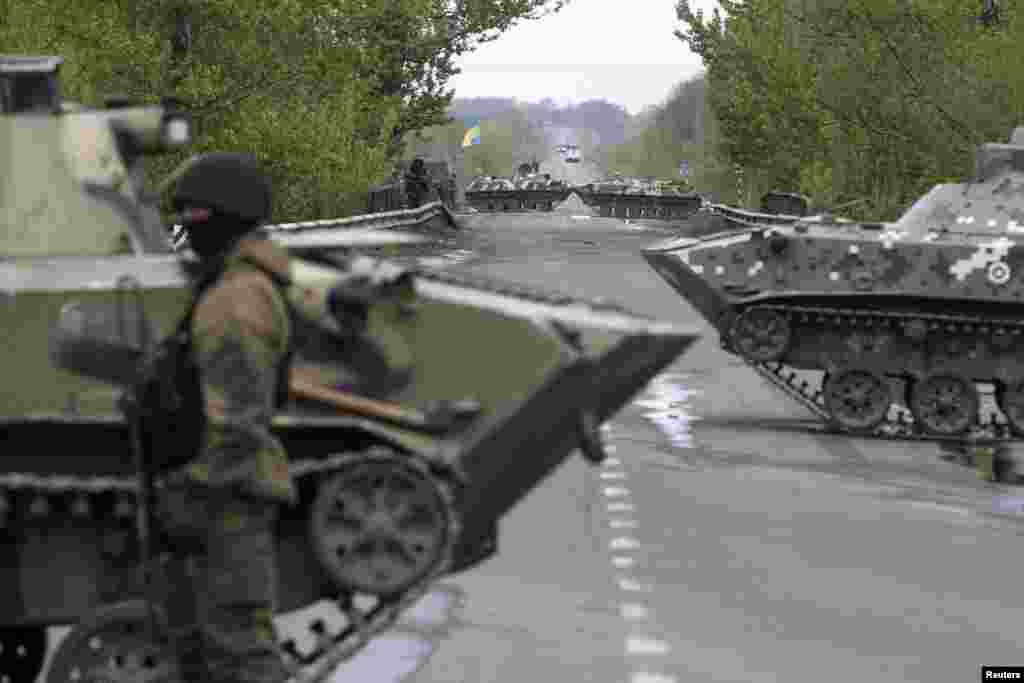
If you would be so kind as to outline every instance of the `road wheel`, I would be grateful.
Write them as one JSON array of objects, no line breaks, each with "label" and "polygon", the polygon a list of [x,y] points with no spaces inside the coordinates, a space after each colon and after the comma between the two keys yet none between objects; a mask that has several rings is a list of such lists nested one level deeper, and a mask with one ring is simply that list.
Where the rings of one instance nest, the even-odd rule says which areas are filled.
[{"label": "road wheel", "polygon": [[863,369],[845,369],[827,374],[823,388],[825,405],[833,422],[846,431],[859,432],[870,431],[885,418],[891,403],[891,391],[884,377],[872,371]]},{"label": "road wheel", "polygon": [[969,429],[977,419],[980,400],[977,389],[972,381],[952,373],[937,373],[928,375],[914,383],[911,389],[910,408],[916,421],[929,433],[948,436],[960,434]]},{"label": "road wheel", "polygon": [[997,385],[996,396],[998,406],[1006,418],[1013,432],[1019,435],[1024,435],[1024,378],[1005,384],[1001,383]]},{"label": "road wheel", "polygon": [[155,628],[151,621],[148,606],[143,600],[114,603],[97,609],[72,628],[55,653],[45,683],[176,683],[181,680],[174,651],[158,616]]},{"label": "road wheel", "polygon": [[0,628],[0,676],[11,683],[33,683],[41,670],[46,652],[47,636],[45,627],[31,626],[11,626]]},{"label": "road wheel", "polygon": [[733,347],[746,359],[756,362],[769,362],[781,359],[789,349],[792,338],[792,330],[787,318],[775,310],[763,308],[750,308],[740,313],[733,324],[730,333]]},{"label": "road wheel", "polygon": [[375,460],[350,466],[325,478],[320,484],[311,508],[310,529],[311,539],[320,562],[339,590],[385,597],[398,594],[436,569],[455,539],[448,538],[452,513],[435,477],[397,453]]}]

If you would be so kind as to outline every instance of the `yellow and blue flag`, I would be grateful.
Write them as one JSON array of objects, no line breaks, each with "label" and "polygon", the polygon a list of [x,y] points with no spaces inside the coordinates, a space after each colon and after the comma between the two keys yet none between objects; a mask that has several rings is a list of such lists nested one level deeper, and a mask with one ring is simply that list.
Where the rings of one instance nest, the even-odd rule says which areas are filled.
[{"label": "yellow and blue flag", "polygon": [[462,144],[463,148],[475,145],[480,144],[480,137],[481,131],[479,121],[473,126],[466,131]]}]

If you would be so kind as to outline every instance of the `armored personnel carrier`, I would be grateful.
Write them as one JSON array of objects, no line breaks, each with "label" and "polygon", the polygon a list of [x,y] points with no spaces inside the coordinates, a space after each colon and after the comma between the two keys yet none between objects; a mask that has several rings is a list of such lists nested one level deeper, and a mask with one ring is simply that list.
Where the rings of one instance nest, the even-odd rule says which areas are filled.
[{"label": "armored personnel carrier", "polygon": [[[315,682],[385,629],[438,578],[476,564],[494,552],[496,522],[577,449],[596,463],[603,457],[599,427],[692,342],[696,335],[601,302],[589,302],[488,280],[408,270],[354,252],[359,245],[388,243],[389,236],[348,228],[321,250],[297,233],[281,240],[294,254],[289,293],[302,334],[290,382],[291,403],[274,419],[274,430],[287,448],[302,499],[279,522],[281,608],[287,611],[328,598],[347,616],[337,627],[311,623],[318,644],[308,652],[284,643],[295,663]],[[57,94],[59,58],[0,58],[5,109],[0,116],[0,320],[6,335],[0,355],[0,433],[6,449],[0,469],[0,525],[4,534],[0,607],[1,673],[12,683],[27,683],[38,675],[49,625],[76,624],[52,657],[47,680],[152,680],[174,675],[159,625],[161,533],[150,516],[151,480],[125,400],[153,355],[153,343],[174,329],[189,299],[189,261],[175,252],[141,168],[145,157],[188,144],[188,118],[167,107],[72,108]],[[502,349],[502,363],[494,363],[492,350]]]},{"label": "armored personnel carrier", "polygon": [[824,216],[775,224],[754,220],[737,229],[697,239],[681,238],[647,248],[643,254],[652,267],[719,331],[724,348],[749,362],[824,419],[842,430],[934,439],[996,439],[1022,435],[1024,425],[1024,199],[1024,129],[1017,128],[1008,144],[983,144],[977,151],[975,176],[967,183],[938,185],[918,200],[894,223],[835,222]]},{"label": "armored personnel carrier", "polygon": [[700,209],[704,202],[699,195],[692,193],[667,192],[659,188],[653,180],[645,182],[635,178],[628,178],[615,174],[603,180],[574,188],[583,202],[593,209],[601,216],[632,220],[641,219],[650,219],[661,221],[683,222]]},{"label": "armored personnel carrier", "polygon": [[549,174],[539,172],[539,165],[525,163],[520,165],[512,178],[481,176],[474,178],[468,186],[465,195],[467,203],[478,211],[495,212],[543,211],[551,211],[556,203],[566,200],[570,192],[569,186],[563,181],[552,179]]}]

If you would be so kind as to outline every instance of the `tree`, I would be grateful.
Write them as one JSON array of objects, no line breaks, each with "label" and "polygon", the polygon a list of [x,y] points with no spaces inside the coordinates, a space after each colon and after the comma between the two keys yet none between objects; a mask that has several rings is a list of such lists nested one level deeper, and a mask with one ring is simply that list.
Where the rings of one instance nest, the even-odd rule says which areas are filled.
[{"label": "tree", "polygon": [[1024,55],[1024,47],[1013,37],[1019,34],[1020,17],[1003,11],[996,26],[989,20],[979,21],[978,8],[960,0],[777,0],[721,1],[721,10],[706,18],[683,0],[676,8],[685,28],[676,34],[704,59],[708,72],[709,103],[722,134],[721,156],[759,174],[761,183],[790,183],[785,189],[802,189],[823,204],[866,199],[855,212],[877,218],[893,218],[931,185],[969,173],[974,145],[987,140],[1002,140],[1024,112],[1024,77],[1015,66]]},{"label": "tree", "polygon": [[493,41],[519,21],[538,19],[561,9],[569,0],[353,0],[359,10],[332,13],[327,23],[331,34],[341,43],[353,47],[357,55],[356,70],[358,77],[371,84],[371,91],[378,97],[398,105],[399,118],[391,133],[395,151],[399,151],[405,133],[448,122],[447,111],[454,93],[448,87],[450,79],[460,71],[455,65],[456,59],[483,43]]},{"label": "tree", "polygon": [[[386,175],[398,153],[403,135],[444,119],[455,58],[481,42],[494,39],[517,21],[534,19],[561,8],[563,0],[238,0],[19,0],[4,0],[0,7],[0,40],[6,52],[55,53],[67,57],[63,74],[65,95],[92,104],[108,93],[126,94],[142,102],[152,102],[167,94],[182,100],[196,121],[199,134],[197,149],[245,149],[256,153],[272,171],[277,189],[276,218],[297,219],[344,213],[361,206],[367,186]],[[166,170],[181,157],[155,163],[157,171]]]}]

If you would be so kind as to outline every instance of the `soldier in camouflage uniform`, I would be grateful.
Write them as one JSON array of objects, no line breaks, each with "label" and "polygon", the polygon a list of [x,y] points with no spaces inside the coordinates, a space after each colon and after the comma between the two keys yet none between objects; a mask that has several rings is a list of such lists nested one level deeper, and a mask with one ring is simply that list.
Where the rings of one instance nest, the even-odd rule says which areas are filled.
[{"label": "soldier in camouflage uniform", "polygon": [[273,530],[279,507],[297,500],[284,449],[270,431],[271,419],[285,392],[291,330],[287,306],[273,279],[288,274],[289,256],[256,230],[270,214],[270,185],[253,158],[240,154],[219,153],[200,156],[185,167],[178,177],[173,199],[201,267],[191,324],[194,359],[199,370],[206,420],[200,453],[183,468],[167,476],[161,496],[162,521],[176,554],[167,567],[169,585],[168,618],[185,681],[280,683],[290,676],[281,656],[272,620],[275,607],[276,554]]},{"label": "soldier in camouflage uniform", "polygon": [[418,157],[413,160],[408,173],[404,177],[409,208],[417,208],[428,200],[431,192],[431,182],[426,170],[425,163],[422,158]]}]

